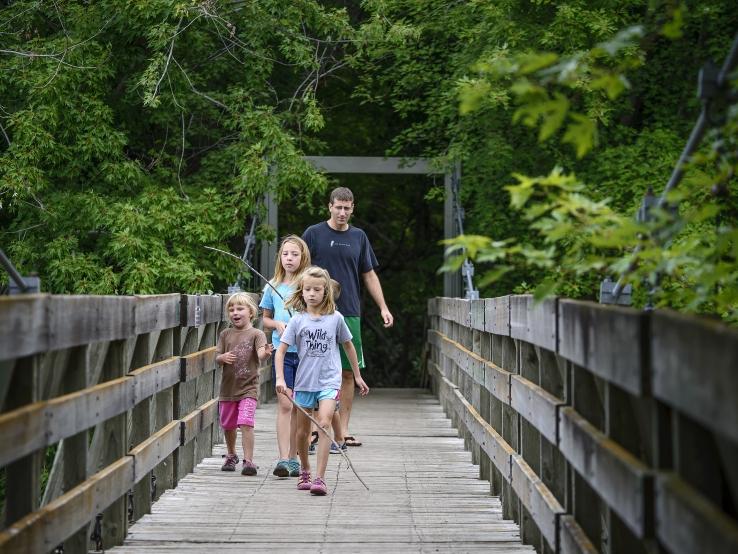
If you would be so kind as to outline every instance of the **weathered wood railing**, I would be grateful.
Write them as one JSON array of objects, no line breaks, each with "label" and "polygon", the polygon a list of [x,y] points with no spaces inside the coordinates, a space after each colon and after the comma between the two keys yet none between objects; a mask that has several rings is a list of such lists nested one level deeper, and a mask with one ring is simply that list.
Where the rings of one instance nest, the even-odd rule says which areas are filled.
[{"label": "weathered wood railing", "polygon": [[[122,542],[129,524],[150,511],[151,502],[193,469],[196,464],[211,452],[213,441],[220,439],[217,410],[220,371],[215,361],[215,341],[226,320],[224,297],[171,294],[152,296],[66,296],[36,295],[0,297],[0,463],[4,477],[3,530],[0,534],[0,552],[50,552],[63,542],[65,552],[86,552],[93,536],[92,546],[108,547]],[[57,450],[44,488],[41,481],[44,458],[54,444]],[[262,400],[270,395],[268,368],[262,368]]]},{"label": "weathered wood railing", "polygon": [[620,552],[738,553],[738,333],[716,322],[659,311],[649,313],[558,298],[535,304],[529,295],[478,300],[440,298],[429,300],[430,329],[427,337],[431,346],[428,366],[434,388],[480,466],[481,477],[490,480],[492,493],[501,495],[505,514],[520,523],[523,540],[543,552]]}]

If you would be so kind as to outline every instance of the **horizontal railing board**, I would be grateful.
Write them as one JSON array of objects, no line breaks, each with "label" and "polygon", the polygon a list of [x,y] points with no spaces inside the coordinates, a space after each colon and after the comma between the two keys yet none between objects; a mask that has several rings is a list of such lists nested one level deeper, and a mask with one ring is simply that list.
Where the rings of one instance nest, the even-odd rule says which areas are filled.
[{"label": "horizontal railing board", "polygon": [[428,341],[439,349],[443,355],[453,360],[456,365],[494,396],[506,404],[510,404],[510,381],[511,373],[482,358],[469,350],[459,343],[450,339],[438,331],[430,329],[428,333]]},{"label": "horizontal railing board", "polygon": [[716,321],[685,316],[674,312],[655,312],[652,317],[651,341],[652,385],[653,394],[665,403],[679,410],[714,431],[734,441],[738,441],[738,332]]},{"label": "horizontal railing board", "polygon": [[135,296],[135,334],[142,334],[154,331],[179,327],[181,318],[180,314],[181,294],[164,294],[162,295],[157,295]]},{"label": "horizontal railing board", "polygon": [[223,307],[224,303],[222,295],[182,295],[181,310],[181,326],[186,327],[193,327],[221,321],[223,320]]},{"label": "horizontal railing board", "polygon": [[211,347],[183,357],[181,359],[181,378],[183,382],[190,381],[214,370],[217,366],[215,359],[217,354],[216,347]]},{"label": "horizontal railing board", "polygon": [[137,404],[143,400],[174,385],[180,381],[180,370],[181,362],[179,357],[172,357],[165,360],[148,365],[130,372],[128,376],[134,379],[134,403]]},{"label": "horizontal railing board", "polygon": [[536,302],[532,295],[509,296],[510,308],[510,336],[547,349],[552,351],[556,351],[557,331],[557,299],[548,299]]},{"label": "horizontal railing board", "polygon": [[497,335],[510,336],[510,296],[503,296],[501,297],[484,299],[485,307],[485,331]]},{"label": "horizontal railing board", "polygon": [[49,351],[72,347],[93,342],[108,341],[126,338],[134,335],[134,298],[110,296],[57,296],[45,294],[0,297],[0,328],[4,329],[0,337],[0,359],[12,359]]},{"label": "horizontal railing board", "polygon": [[180,446],[181,432],[180,433],[181,423],[179,420],[174,420],[142,442],[134,447],[128,454],[134,458],[134,482],[138,483],[153,469]]},{"label": "horizontal railing board", "polygon": [[519,499],[526,508],[543,536],[551,548],[555,550],[557,539],[557,517],[565,513],[564,508],[519,453],[511,456],[511,484]]},{"label": "horizontal railing board", "polygon": [[559,409],[559,449],[572,466],[598,494],[620,517],[637,537],[644,538],[646,531],[645,525],[646,504],[651,475],[648,467],[598,430],[571,407]]},{"label": "horizontal railing board", "polygon": [[541,387],[519,375],[511,375],[510,380],[510,405],[525,419],[553,444],[557,444],[557,407],[565,403],[546,391]]},{"label": "horizontal railing board", "polygon": [[0,552],[49,552],[90,521],[128,491],[134,485],[134,459],[130,456],[124,456],[39,510],[17,521],[0,533]]},{"label": "horizontal railing board", "polygon": [[[11,359],[98,342],[126,339],[145,333],[178,327],[183,320],[195,319],[194,306],[188,304],[186,295],[175,294],[143,296],[58,295],[36,294],[0,297],[0,328],[4,329],[0,337],[0,360]],[[221,300],[219,296],[202,296],[202,324],[220,321]],[[183,308],[182,298],[186,299]]]},{"label": "horizontal railing board", "polygon": [[[13,444],[12,448],[0,448],[0,467],[62,439],[78,433],[134,407],[134,380],[128,377],[113,380],[76,392],[49,400],[35,403],[4,414],[0,418],[0,437],[13,442],[3,440],[2,444]],[[27,418],[30,412],[36,413],[36,419],[31,421]]]},{"label": "horizontal railing board", "polygon": [[572,515],[562,515],[559,519],[559,551],[563,554],[598,554],[599,552],[594,546],[586,535],[583,529],[581,528]]},{"label": "horizontal railing board", "polygon": [[646,375],[644,344],[646,316],[643,312],[628,308],[600,305],[587,302],[568,300],[559,300],[558,317],[558,353],[563,357],[588,370],[607,381],[615,384],[636,395],[643,394]]},{"label": "horizontal railing board", "polygon": [[673,554],[735,554],[738,550],[738,522],[727,516],[717,507],[673,473],[662,473],[657,476],[655,487],[656,534],[659,541]]},{"label": "horizontal railing board", "polygon": [[192,440],[202,431],[217,420],[218,412],[218,399],[215,398],[202,405],[185,416],[180,422],[181,444],[183,445],[188,443]]}]

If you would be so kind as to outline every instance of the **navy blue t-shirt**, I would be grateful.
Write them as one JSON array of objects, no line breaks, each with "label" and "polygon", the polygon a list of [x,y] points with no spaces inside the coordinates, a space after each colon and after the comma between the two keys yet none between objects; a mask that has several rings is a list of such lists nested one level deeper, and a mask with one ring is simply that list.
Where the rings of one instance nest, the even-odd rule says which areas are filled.
[{"label": "navy blue t-shirt", "polygon": [[360,316],[360,281],[361,275],[374,269],[379,265],[368,238],[362,229],[351,226],[345,231],[337,231],[333,229],[324,221],[307,228],[301,237],[307,244],[310,251],[312,263],[327,270],[332,278],[339,282],[342,290],[337,303],[338,310],[345,316]]}]

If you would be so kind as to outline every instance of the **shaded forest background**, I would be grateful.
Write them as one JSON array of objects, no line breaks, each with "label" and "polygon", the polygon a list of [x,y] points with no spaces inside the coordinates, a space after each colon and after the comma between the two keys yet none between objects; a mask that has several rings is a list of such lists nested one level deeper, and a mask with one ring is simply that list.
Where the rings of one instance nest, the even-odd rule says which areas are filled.
[{"label": "shaded forest background", "polygon": [[[358,199],[353,222],[367,231],[381,264],[379,275],[397,326],[383,330],[374,303],[364,298],[368,380],[372,386],[416,384],[426,298],[441,293],[442,183],[419,177],[345,177],[326,179],[301,160],[303,154],[424,156],[463,164],[462,196],[466,232],[505,243],[465,242],[471,256],[476,248],[481,296],[533,291],[594,300],[600,279],[628,269],[628,252],[653,230],[628,224],[649,187],[660,193],[697,118],[696,75],[707,59],[722,63],[738,27],[738,14],[731,0],[701,2],[496,0],[462,3],[398,0],[354,2],[283,1],[239,2],[122,1],[0,2],[0,187],[2,246],[22,273],[39,273],[44,292],[95,294],[222,291],[238,277],[239,267],[201,247],[211,245],[239,252],[251,217],[260,213],[263,194],[272,187],[280,200],[279,233],[298,232],[327,216],[327,193],[335,185],[350,186]],[[659,222],[679,230],[665,243],[648,243],[634,265],[633,282],[653,281],[635,293],[640,306],[657,283],[656,304],[734,319],[738,303],[736,153],[735,98],[722,101],[717,123],[683,185],[678,218]],[[258,237],[275,240],[274,230],[261,226]],[[543,176],[527,181],[513,175]]]}]

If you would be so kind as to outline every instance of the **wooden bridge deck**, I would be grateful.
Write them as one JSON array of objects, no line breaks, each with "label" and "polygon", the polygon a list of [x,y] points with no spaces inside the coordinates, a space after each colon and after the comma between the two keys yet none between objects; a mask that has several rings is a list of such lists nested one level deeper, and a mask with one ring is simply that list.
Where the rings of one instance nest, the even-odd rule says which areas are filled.
[{"label": "wooden bridge deck", "polygon": [[423,390],[379,389],[356,403],[353,431],[366,443],[349,451],[353,464],[372,490],[366,492],[338,455],[331,456],[326,479],[330,495],[318,498],[296,489],[296,478],[280,479],[271,475],[276,456],[275,403],[266,404],[257,410],[256,455],[260,473],[253,478],[219,471],[225,447],[221,445],[175,488],[165,493],[153,506],[151,512],[132,526],[124,545],[111,550],[118,553],[244,551],[386,552],[440,552],[445,551],[534,552],[532,547],[520,544],[518,525],[502,519],[500,500],[489,495],[489,483],[478,479],[478,470],[435,397]]}]

